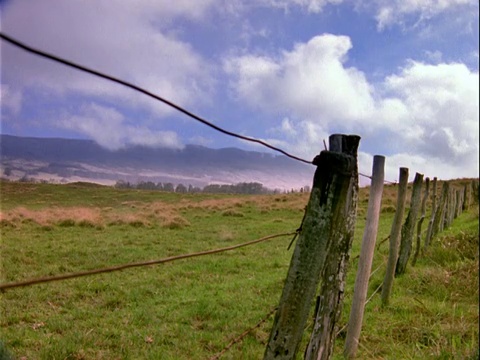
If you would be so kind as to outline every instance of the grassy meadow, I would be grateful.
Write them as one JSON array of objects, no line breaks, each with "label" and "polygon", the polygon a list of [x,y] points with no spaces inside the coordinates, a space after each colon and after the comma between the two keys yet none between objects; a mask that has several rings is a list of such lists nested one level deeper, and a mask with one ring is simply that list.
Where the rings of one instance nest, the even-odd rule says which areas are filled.
[{"label": "grassy meadow", "polygon": [[[287,247],[292,237],[283,237],[228,252],[163,264],[7,290],[0,294],[1,313],[0,358],[32,359],[209,359],[223,349],[232,339],[256,324],[277,306],[292,253]],[[242,195],[179,194],[144,190],[124,190],[84,183],[61,185],[2,182],[1,187],[0,235],[1,283],[11,282],[117,265],[230,246],[272,234],[295,231],[300,224],[309,194]],[[408,266],[406,274],[396,279],[390,305],[382,309],[378,292],[366,306],[358,359],[478,359],[479,314],[478,204],[475,204],[434,240],[427,253],[420,257],[415,267]],[[381,241],[388,236],[395,209],[396,187],[386,185],[385,189],[369,295],[382,283],[388,254],[388,241]],[[223,355],[220,359],[261,359],[273,320],[273,316]],[[355,238],[352,251],[341,327],[347,322],[368,199],[368,189],[361,189]],[[334,359],[341,359],[345,331],[340,331],[336,342]],[[298,359],[303,358],[303,351],[312,326],[310,321]]]}]

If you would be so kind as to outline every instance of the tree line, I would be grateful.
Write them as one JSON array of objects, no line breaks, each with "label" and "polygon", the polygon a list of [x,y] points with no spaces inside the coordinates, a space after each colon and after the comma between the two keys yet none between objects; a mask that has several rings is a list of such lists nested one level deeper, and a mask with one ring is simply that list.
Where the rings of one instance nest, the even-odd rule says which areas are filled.
[{"label": "tree line", "polygon": [[[127,181],[120,180],[115,183],[115,188],[124,189],[132,189],[155,190],[168,192],[185,193],[202,193],[235,194],[266,194],[283,193],[288,191],[276,189],[273,190],[266,187],[261,183],[255,182],[243,182],[235,184],[210,184],[202,188],[197,186],[179,184],[174,184],[170,182],[163,183],[161,182],[155,183],[151,181],[141,181],[137,183],[131,183]],[[306,186],[297,190],[293,189],[287,192],[309,192],[310,188]]]}]

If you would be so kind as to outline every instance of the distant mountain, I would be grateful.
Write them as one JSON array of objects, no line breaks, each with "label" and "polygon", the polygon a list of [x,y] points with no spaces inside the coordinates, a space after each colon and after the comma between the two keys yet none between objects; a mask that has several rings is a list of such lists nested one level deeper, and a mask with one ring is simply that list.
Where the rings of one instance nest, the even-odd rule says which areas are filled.
[{"label": "distant mountain", "polygon": [[213,149],[195,145],[187,145],[183,150],[164,149],[139,146],[113,151],[103,148],[93,141],[72,139],[20,137],[8,135],[0,135],[1,176],[12,180],[26,177],[41,180],[60,182],[87,181],[105,184],[112,184],[119,180],[137,183],[141,181],[168,182],[202,187],[211,184],[233,184],[241,182],[258,182],[271,189],[297,189],[304,186],[311,186],[314,167],[291,159],[287,157],[252,151],[246,151],[236,148]]}]

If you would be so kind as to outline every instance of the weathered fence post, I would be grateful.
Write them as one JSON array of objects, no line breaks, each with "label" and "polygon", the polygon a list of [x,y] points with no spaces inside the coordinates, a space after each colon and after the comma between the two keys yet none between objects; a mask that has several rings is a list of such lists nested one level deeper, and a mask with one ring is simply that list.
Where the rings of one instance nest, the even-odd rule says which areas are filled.
[{"label": "weathered fence post", "polygon": [[455,197],[455,189],[452,187],[449,192],[447,202],[447,210],[445,218],[445,225],[444,229],[449,228],[453,221],[454,217],[454,210],[456,205],[455,202],[456,198]]},{"label": "weathered fence post", "polygon": [[477,180],[472,180],[471,185],[471,191],[472,195],[470,200],[469,205],[472,205],[472,201],[474,203],[478,203],[480,200],[479,185],[480,187],[479,179],[475,179]]},{"label": "weathered fence post", "polygon": [[472,185],[473,184],[469,183],[464,185],[464,200],[462,209],[464,210],[464,211],[469,209],[471,201]]},{"label": "weathered fence post", "polygon": [[437,177],[434,177],[433,181],[432,192],[432,200],[431,213],[426,235],[425,240],[424,247],[424,251],[429,246],[430,242],[433,232],[432,232],[435,216],[437,209],[436,202],[437,196],[436,198],[437,186]]},{"label": "weathered fence post", "polygon": [[463,208],[465,200],[465,195],[463,190],[461,189],[459,190],[460,196],[460,203],[458,205],[458,216],[460,216],[463,212]]},{"label": "weathered fence post", "polygon": [[445,211],[446,203],[448,195],[449,188],[449,184],[446,180],[443,184],[442,188],[442,192],[437,209],[435,213],[435,216],[432,228],[432,237],[436,235],[442,230],[443,230],[443,222]]},{"label": "weathered fence post", "polygon": [[414,256],[412,260],[412,266],[415,266],[417,260],[420,252],[421,244],[421,235],[422,225],[425,218],[426,212],[426,204],[428,197],[429,193],[429,189],[430,179],[427,177],[425,180],[425,192],[422,200],[421,209],[421,216],[419,220],[417,225],[417,229],[416,246]]},{"label": "weathered fence post", "polygon": [[386,272],[382,287],[381,299],[382,301],[382,306],[388,305],[390,296],[392,290],[400,243],[400,237],[402,224],[405,208],[409,172],[408,168],[400,168],[399,183],[396,210],[390,233],[390,246]]},{"label": "weathered fence post", "polygon": [[[349,191],[352,176],[356,173],[357,162],[355,157],[346,153],[331,151],[323,151],[312,161],[317,167],[309,200],[298,240],[292,258],[281,297],[263,359],[294,359],[297,352],[319,280],[327,255],[331,249],[331,245],[340,231],[337,227],[337,221],[348,215],[349,203],[352,199],[352,195]],[[358,147],[360,137],[354,135],[350,136],[344,135],[340,137],[334,135],[332,142],[340,142],[350,149]]]},{"label": "weathered fence post", "polygon": [[420,206],[422,185],[423,179],[423,174],[416,173],[414,181],[410,206],[410,209],[402,229],[399,255],[395,272],[396,276],[404,273],[411,253],[412,244],[416,221]]},{"label": "weathered fence post", "polygon": [[[314,324],[310,340],[305,353],[305,360],[319,360],[328,359],[331,357],[335,340],[335,336],[338,329],[337,323],[340,317],[343,306],[344,290],[349,254],[354,236],[356,213],[356,208],[358,196],[358,172],[356,167],[350,182],[350,186],[348,192],[351,197],[351,201],[345,205],[350,207],[345,209],[345,215],[337,220],[337,233],[332,234],[335,240],[331,246],[321,278],[321,284],[317,304]],[[333,149],[331,137],[330,146],[330,150],[341,151],[356,158],[358,142],[352,144],[352,148]]]},{"label": "weathered fence post", "polygon": [[375,246],[379,219],[384,181],[384,169],[385,157],[381,156],[375,156],[373,165],[372,176],[372,182],[370,190],[367,212],[367,221],[365,227],[360,254],[357,274],[354,289],[354,293],[347,331],[344,353],[346,358],[354,358],[356,354],[362,326],[365,303],[368,289],[368,285]]},{"label": "weathered fence post", "polygon": [[462,204],[462,200],[463,192],[461,192],[458,188],[455,192],[455,196],[456,200],[455,203],[454,215],[454,219],[455,219],[461,214]]}]

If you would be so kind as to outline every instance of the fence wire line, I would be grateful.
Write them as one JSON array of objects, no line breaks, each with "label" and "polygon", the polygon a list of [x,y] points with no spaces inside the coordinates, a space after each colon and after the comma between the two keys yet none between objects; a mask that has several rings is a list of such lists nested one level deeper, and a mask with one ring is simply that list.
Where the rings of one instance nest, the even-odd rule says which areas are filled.
[{"label": "fence wire line", "polygon": [[279,307],[275,307],[261,320],[254,326],[251,328],[245,331],[237,337],[230,342],[224,349],[209,359],[210,360],[217,360],[224,354],[234,345],[239,342],[251,332],[262,325],[264,323],[265,323],[278,308]]},{"label": "fence wire line", "polygon": [[245,136],[226,130],[199,116],[172,102],[141,87],[120,79],[86,67],[60,57],[31,47],[5,34],[0,32],[1,39],[13,45],[26,51],[76,69],[102,78],[119,84],[132,89],[157,100],[194,119],[218,131],[227,135],[247,141],[260,144],[272,150],[279,152],[288,157],[308,164],[312,164],[312,162],[293,155],[281,149],[259,139]]},{"label": "fence wire line", "polygon": [[[361,173],[359,173],[359,176],[362,176],[366,178],[372,179],[372,176]],[[395,181],[384,180],[384,183],[387,183],[396,185],[398,183]]]},{"label": "fence wire line", "polygon": [[122,270],[135,267],[139,267],[164,263],[170,262],[183,259],[207,255],[228,251],[255,244],[275,238],[285,236],[290,236],[296,233],[294,232],[290,232],[286,233],[283,233],[266,236],[255,240],[244,243],[222,248],[187,254],[178,255],[157,260],[154,260],[124,264],[110,267],[91,270],[55,276],[38,278],[24,281],[0,284],[0,291],[2,292],[12,288],[29,286],[37,284],[63,280],[80,277]]}]

